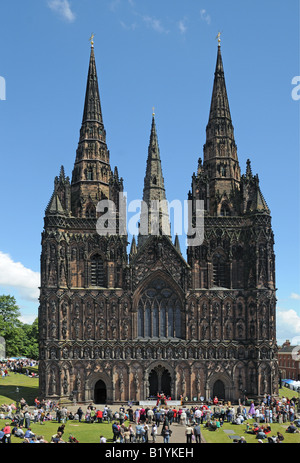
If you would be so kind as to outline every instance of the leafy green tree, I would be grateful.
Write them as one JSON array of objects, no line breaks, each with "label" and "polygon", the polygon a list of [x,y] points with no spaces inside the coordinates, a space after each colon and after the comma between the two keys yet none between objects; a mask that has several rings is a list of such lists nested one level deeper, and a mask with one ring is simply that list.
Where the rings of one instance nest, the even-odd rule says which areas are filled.
[{"label": "leafy green tree", "polygon": [[7,295],[2,295],[0,298],[0,335],[4,337],[6,342],[6,355],[9,356],[18,355],[20,351],[22,344],[22,333],[20,333],[20,329],[21,323],[18,318],[20,315],[20,310],[16,303],[15,297]]},{"label": "leafy green tree", "polygon": [[9,295],[2,295],[0,298],[0,336],[4,336],[6,343],[6,357],[15,356],[23,356],[38,359],[38,319],[36,319],[32,325],[23,324],[19,319],[21,313],[14,297]]},{"label": "leafy green tree", "polygon": [[38,318],[36,318],[32,325],[24,324],[23,324],[21,328],[23,331],[26,344],[23,349],[23,355],[29,358],[38,359],[39,354],[38,343]]}]

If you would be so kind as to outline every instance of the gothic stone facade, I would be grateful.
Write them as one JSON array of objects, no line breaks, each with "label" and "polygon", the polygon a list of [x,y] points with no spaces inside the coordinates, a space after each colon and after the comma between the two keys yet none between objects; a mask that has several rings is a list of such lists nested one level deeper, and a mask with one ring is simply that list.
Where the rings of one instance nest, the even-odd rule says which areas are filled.
[{"label": "gothic stone facade", "polygon": [[[258,397],[267,393],[276,394],[278,385],[278,368],[276,357],[275,311],[276,307],[274,241],[269,210],[260,189],[258,176],[253,174],[248,160],[245,174],[241,176],[226,90],[221,53],[219,46],[203,162],[199,158],[197,171],[192,177],[192,187],[187,199],[204,201],[204,240],[201,246],[188,246],[186,260],[182,257],[177,236],[173,245],[170,233],[140,236],[137,244],[134,237],[128,256],[126,234],[100,236],[95,229],[99,216],[95,207],[101,199],[114,199],[118,212],[124,186],[117,169],[111,170],[101,107],[93,46],[91,52],[83,117],[78,147],[71,182],[62,168],[54,183],[54,191],[46,210],[42,237],[40,306],[39,311],[40,351],[40,395],[45,398],[101,402],[141,401],[161,391],[176,399],[182,395],[188,399],[213,396],[234,401],[243,396]],[[144,201],[166,198],[154,116],[153,114],[144,189]],[[196,207],[192,208],[192,221],[196,219]]]}]

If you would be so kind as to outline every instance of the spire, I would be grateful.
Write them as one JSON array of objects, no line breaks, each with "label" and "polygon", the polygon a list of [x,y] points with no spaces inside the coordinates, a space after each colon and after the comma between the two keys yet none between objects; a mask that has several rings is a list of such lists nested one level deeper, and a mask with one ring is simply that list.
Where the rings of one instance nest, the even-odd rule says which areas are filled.
[{"label": "spire", "polygon": [[55,215],[68,215],[70,211],[70,184],[69,177],[66,178],[64,168],[65,167],[61,166],[59,176],[56,176],[54,180],[54,191],[48,204],[46,210],[46,215],[54,214]]},{"label": "spire", "polygon": [[270,214],[270,210],[262,193],[260,188],[258,175],[252,175],[251,163],[249,159],[247,159],[246,166],[246,173],[241,178],[241,189],[244,205],[244,212],[249,213],[259,213]]},{"label": "spire", "polygon": [[209,121],[220,118],[228,118],[231,122],[231,117],[226,87],[224,71],[220,43],[218,46],[217,60],[214,77],[214,82],[212,96],[211,105],[210,110]]},{"label": "spire", "polygon": [[252,178],[252,175],[251,162],[248,158],[247,160],[246,165],[246,177],[251,178]]},{"label": "spire", "polygon": [[84,107],[83,118],[82,122],[83,124],[88,121],[96,121],[103,124],[100,100],[98,81],[95,59],[94,48],[92,44],[91,49],[89,67],[87,81],[85,100]]},{"label": "spire", "polygon": [[130,261],[134,258],[137,253],[137,249],[135,236],[133,236],[131,245],[129,257]]},{"label": "spire", "polygon": [[153,111],[149,146],[145,179],[144,178],[143,201],[141,211],[139,243],[144,242],[146,236],[151,234],[160,235],[164,234],[170,237],[170,225],[169,216],[161,164],[160,154],[154,113]]},{"label": "spire", "polygon": [[181,254],[180,242],[179,241],[178,234],[176,234],[174,244],[175,249]]},{"label": "spire", "polygon": [[[220,41],[218,44],[217,56],[211,102],[208,123],[206,129],[206,142],[204,146],[203,167],[203,172],[207,174],[209,185],[209,197],[215,199],[209,202],[210,215],[220,215],[222,207],[222,202],[227,198],[234,198],[240,186],[240,169],[237,154],[237,148],[234,136],[234,130],[232,122],[226,86]],[[235,207],[233,199],[230,213],[233,215],[240,213]]]},{"label": "spire", "polygon": [[104,127],[100,101],[100,97],[93,41],[93,35],[90,40],[91,45],[89,65],[86,88],[82,123],[80,131],[80,135],[72,177],[72,212],[74,216],[81,217],[85,217],[88,211],[86,211],[92,201],[95,209],[99,199],[109,199],[110,191],[110,182],[112,175],[109,158],[109,152],[106,142],[106,133]]}]

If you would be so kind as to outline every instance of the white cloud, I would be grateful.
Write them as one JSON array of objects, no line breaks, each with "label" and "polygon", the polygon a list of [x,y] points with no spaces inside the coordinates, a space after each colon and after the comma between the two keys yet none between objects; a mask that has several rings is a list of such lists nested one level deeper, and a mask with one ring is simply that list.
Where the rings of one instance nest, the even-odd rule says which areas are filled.
[{"label": "white cloud", "polygon": [[19,318],[20,322],[24,324],[32,325],[36,318],[37,318],[37,314],[28,314],[26,315],[21,315]]},{"label": "white cloud", "polygon": [[181,34],[183,34],[187,31],[186,20],[187,19],[183,19],[178,22],[178,27]]},{"label": "white cloud", "polygon": [[291,340],[296,337],[299,337],[300,333],[300,316],[295,310],[289,309],[287,310],[278,308],[277,313],[277,339],[280,344],[286,340]]},{"label": "white cloud", "polygon": [[120,4],[120,0],[112,0],[109,5],[110,10],[113,12],[115,12],[118,8]]},{"label": "white cloud", "polygon": [[143,21],[145,22],[147,26],[157,32],[162,33],[167,33],[170,32],[166,29],[164,27],[161,22],[161,20],[154,17],[148,16],[149,15],[146,15],[142,16]]},{"label": "white cloud", "polygon": [[49,8],[53,11],[57,13],[62,17],[69,22],[74,22],[75,18],[75,15],[72,10],[71,7],[69,0],[49,0],[48,3]]},{"label": "white cloud", "polygon": [[14,262],[10,256],[0,251],[0,285],[3,286],[13,288],[19,292],[21,297],[27,300],[32,301],[37,301],[39,296],[40,274],[31,270],[31,269],[25,267],[22,263],[18,262]]},{"label": "white cloud", "polygon": [[211,22],[211,18],[210,16],[205,9],[202,9],[200,12],[201,19],[207,23],[209,26]]},{"label": "white cloud", "polygon": [[137,24],[136,23],[126,24],[125,22],[121,21],[120,22],[120,23],[123,29],[127,30],[131,30],[133,31],[137,28]]},{"label": "white cloud", "polygon": [[289,296],[293,299],[300,300],[300,294],[295,293],[291,293],[291,296]]}]

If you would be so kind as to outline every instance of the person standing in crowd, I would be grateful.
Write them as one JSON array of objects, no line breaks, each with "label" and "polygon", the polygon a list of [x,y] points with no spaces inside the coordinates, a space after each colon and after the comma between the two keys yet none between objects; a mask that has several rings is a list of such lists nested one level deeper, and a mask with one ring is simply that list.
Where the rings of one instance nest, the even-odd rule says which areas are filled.
[{"label": "person standing in crowd", "polygon": [[30,426],[31,417],[29,411],[26,411],[24,415],[25,423],[25,428],[27,428],[27,430]]},{"label": "person standing in crowd", "polygon": [[165,429],[164,427],[163,433],[164,443],[169,443],[170,441],[170,439],[172,432],[167,425],[166,427],[165,425]]},{"label": "person standing in crowd", "polygon": [[113,442],[115,443],[119,437],[120,433],[119,428],[120,430],[120,428],[116,422],[114,422],[112,426],[113,436]]},{"label": "person standing in crowd", "polygon": [[81,407],[79,407],[77,411],[78,418],[79,422],[81,422],[83,414],[83,411]]},{"label": "person standing in crowd", "polygon": [[154,423],[152,424],[151,433],[153,443],[157,442],[156,441],[157,435],[157,425]]},{"label": "person standing in crowd", "polygon": [[194,430],[195,442],[197,443],[201,443],[201,430],[199,422],[198,424],[197,422],[194,428]]},{"label": "person standing in crowd", "polygon": [[185,431],[186,439],[186,443],[192,443],[192,437],[194,433],[193,430],[192,426],[188,424]]}]

